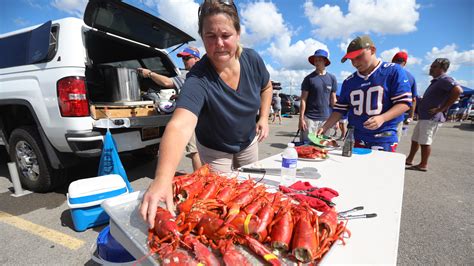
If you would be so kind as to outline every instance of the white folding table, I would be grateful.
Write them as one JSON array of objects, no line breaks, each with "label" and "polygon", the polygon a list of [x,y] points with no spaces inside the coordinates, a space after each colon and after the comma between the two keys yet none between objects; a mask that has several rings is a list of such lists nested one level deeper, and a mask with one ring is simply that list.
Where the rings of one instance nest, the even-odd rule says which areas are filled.
[{"label": "white folding table", "polygon": [[[368,154],[362,155],[355,154],[351,157],[342,157],[340,150],[329,151],[329,158],[323,161],[298,160],[298,168],[307,167],[315,167],[322,176],[318,179],[305,179],[301,178],[297,180],[308,181],[313,185],[319,187],[329,187],[338,191],[339,196],[333,199],[337,211],[349,210],[357,206],[363,206],[364,210],[352,214],[376,213],[378,217],[349,220],[347,227],[351,232],[351,237],[346,239],[346,245],[336,243],[321,262],[325,264],[396,264],[397,257],[401,214],[405,172],[404,167],[405,155],[397,153],[374,151]],[[278,168],[281,164],[281,153],[262,160],[249,166],[267,168]],[[278,176],[266,175],[265,180],[280,181]]]}]

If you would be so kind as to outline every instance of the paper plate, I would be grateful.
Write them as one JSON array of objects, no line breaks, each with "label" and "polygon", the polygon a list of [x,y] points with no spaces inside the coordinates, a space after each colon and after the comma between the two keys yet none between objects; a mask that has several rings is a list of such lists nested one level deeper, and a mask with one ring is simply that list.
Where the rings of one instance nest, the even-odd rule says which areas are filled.
[{"label": "paper plate", "polygon": [[335,148],[335,146],[330,146],[322,144],[323,143],[326,141],[331,140],[332,140],[332,138],[324,135],[316,135],[313,133],[309,133],[308,136],[309,139],[312,143],[313,144],[320,147],[327,148]]},{"label": "paper plate", "polygon": [[329,137],[322,135],[316,135],[313,133],[309,133],[308,136],[309,140],[314,144],[321,147],[325,147],[326,145],[320,143],[322,142],[328,139],[329,139]]},{"label": "paper plate", "polygon": [[328,157],[324,158],[302,158],[298,157],[298,160],[304,161],[315,162],[325,161]]},{"label": "paper plate", "polygon": [[329,156],[327,153],[325,158],[304,158],[298,157],[298,160],[307,161],[311,161],[315,162],[320,161],[324,161],[329,158]]},{"label": "paper plate", "polygon": [[373,151],[371,149],[363,148],[353,148],[353,149],[352,153],[355,154],[362,155],[369,154]]}]

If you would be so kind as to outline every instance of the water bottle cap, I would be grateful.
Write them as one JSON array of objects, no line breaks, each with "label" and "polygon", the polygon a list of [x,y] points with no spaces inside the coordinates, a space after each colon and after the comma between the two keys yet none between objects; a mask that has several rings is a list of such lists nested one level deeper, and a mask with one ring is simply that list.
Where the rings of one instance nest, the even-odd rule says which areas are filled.
[{"label": "water bottle cap", "polygon": [[288,143],[288,145],[287,146],[291,148],[294,148],[295,146],[295,144],[293,143]]}]

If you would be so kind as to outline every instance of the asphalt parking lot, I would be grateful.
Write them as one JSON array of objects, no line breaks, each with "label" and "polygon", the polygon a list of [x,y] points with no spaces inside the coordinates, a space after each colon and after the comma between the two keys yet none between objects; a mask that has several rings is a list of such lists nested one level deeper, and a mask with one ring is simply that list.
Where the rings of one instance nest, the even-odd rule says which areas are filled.
[{"label": "asphalt parking lot", "polygon": [[[474,198],[473,160],[474,154],[474,126],[469,121],[461,123],[445,123],[439,131],[434,144],[428,172],[406,171],[397,265],[427,264],[472,265],[474,258],[474,210],[473,206]],[[90,255],[90,249],[103,226],[80,232],[74,231],[70,214],[66,201],[67,184],[51,193],[41,194],[34,193],[20,197],[12,197],[12,185],[9,180],[9,174],[7,166],[7,156],[4,149],[0,146],[0,243],[0,265],[56,264],[65,265],[94,265]],[[283,119],[283,125],[270,125],[270,137],[260,145],[260,159],[282,151],[296,132],[297,117]],[[123,155],[122,160],[134,190],[144,190],[150,182],[154,172],[156,161],[142,162],[128,155]],[[70,181],[80,178],[96,176],[98,160],[91,160],[82,165],[69,170],[67,174]],[[405,154],[409,152],[410,138],[414,123],[409,128],[408,136],[402,138],[397,152]],[[178,170],[189,173],[192,169],[189,159],[183,158]]]}]

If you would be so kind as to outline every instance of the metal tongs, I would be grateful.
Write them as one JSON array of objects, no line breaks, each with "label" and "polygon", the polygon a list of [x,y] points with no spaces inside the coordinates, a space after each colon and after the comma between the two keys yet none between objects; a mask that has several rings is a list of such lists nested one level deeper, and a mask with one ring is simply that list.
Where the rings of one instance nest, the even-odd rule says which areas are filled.
[{"label": "metal tongs", "polygon": [[352,215],[347,215],[350,213],[362,210],[365,208],[363,206],[359,206],[352,209],[345,211],[339,212],[338,214],[338,218],[340,219],[347,220],[351,219],[368,218],[372,218],[377,216],[377,214],[375,213],[366,214]]}]

